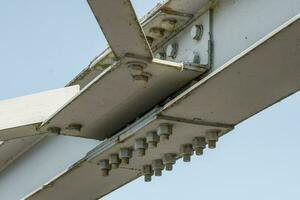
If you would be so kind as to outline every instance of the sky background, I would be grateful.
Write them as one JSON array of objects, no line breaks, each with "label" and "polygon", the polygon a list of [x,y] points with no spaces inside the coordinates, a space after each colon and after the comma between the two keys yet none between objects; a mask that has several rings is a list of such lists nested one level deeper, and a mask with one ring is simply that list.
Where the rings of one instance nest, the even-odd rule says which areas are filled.
[{"label": "sky background", "polygon": [[[193,157],[191,163],[185,163],[178,161],[172,172],[164,173],[162,177],[156,178],[150,183],[144,183],[142,178],[138,179],[103,198],[109,200],[129,199],[134,200],[173,199],[250,200],[256,199],[265,200],[300,199],[300,120],[300,92],[290,97],[255,116],[237,126],[235,130],[220,139],[216,150],[206,150],[203,157]],[[86,66],[92,59],[106,48],[107,44],[85,0],[54,0],[50,1],[28,0],[0,1],[0,64],[1,74],[0,83],[1,87],[0,100],[61,87],[65,85]],[[149,0],[145,1],[135,0],[133,2],[137,13],[140,17],[156,4],[158,0]]]}]

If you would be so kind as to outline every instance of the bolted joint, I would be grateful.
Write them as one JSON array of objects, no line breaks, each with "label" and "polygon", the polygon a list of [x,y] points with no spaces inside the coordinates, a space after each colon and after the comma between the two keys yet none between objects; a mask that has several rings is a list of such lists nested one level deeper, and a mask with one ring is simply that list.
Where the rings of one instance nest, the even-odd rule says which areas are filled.
[{"label": "bolted joint", "polygon": [[218,140],[218,132],[220,131],[216,130],[212,130],[208,132],[207,132],[205,136],[207,144],[208,144],[208,148],[212,149],[216,148],[216,143]]},{"label": "bolted joint", "polygon": [[102,173],[102,177],[103,175],[104,177],[109,175],[109,170],[111,169],[110,167],[109,160],[100,160],[98,164],[100,167]]},{"label": "bolted joint", "polygon": [[121,149],[120,149],[119,153],[119,157],[121,160],[121,164],[125,165],[128,164],[129,164],[129,160],[132,156],[132,150],[128,148],[123,148]]},{"label": "bolted joint", "polygon": [[162,175],[162,171],[164,168],[163,160],[159,159],[155,160],[153,160],[152,163],[152,167],[154,171],[154,175],[156,176],[160,176]]},{"label": "bolted joint", "polygon": [[151,180],[151,178],[153,174],[152,166],[150,165],[146,165],[144,166],[143,167],[142,171],[143,173],[145,182],[150,182]]},{"label": "bolted joint", "polygon": [[135,140],[134,148],[137,153],[138,157],[139,155],[140,157],[145,155],[145,150],[147,149],[147,145],[146,140],[145,138],[139,138]]},{"label": "bolted joint", "polygon": [[148,146],[149,148],[153,148],[157,147],[157,143],[159,142],[159,137],[156,132],[152,131],[154,132],[148,132],[146,135],[146,141],[148,144]]},{"label": "bolted joint", "polygon": [[191,161],[191,157],[193,154],[193,150],[194,152],[192,145],[193,144],[183,144],[185,145],[181,145],[180,150],[181,155],[182,155],[184,163],[185,162],[189,162]]},{"label": "bolted joint", "polygon": [[165,141],[169,139],[169,137],[172,133],[172,126],[169,124],[162,124],[158,127],[157,132],[158,136],[160,137],[160,141]]},{"label": "bolted joint", "polygon": [[110,164],[112,169],[117,169],[119,167],[120,161],[118,154],[112,154],[111,156],[110,154],[109,163]]},{"label": "bolted joint", "polygon": [[164,154],[163,159],[163,163],[165,166],[167,171],[171,171],[173,168],[173,166],[176,162],[176,154],[170,153],[168,154]]},{"label": "bolted joint", "polygon": [[206,146],[206,142],[204,137],[195,137],[192,142],[193,147],[194,151],[195,149],[196,155],[203,155],[203,150],[204,150]]}]

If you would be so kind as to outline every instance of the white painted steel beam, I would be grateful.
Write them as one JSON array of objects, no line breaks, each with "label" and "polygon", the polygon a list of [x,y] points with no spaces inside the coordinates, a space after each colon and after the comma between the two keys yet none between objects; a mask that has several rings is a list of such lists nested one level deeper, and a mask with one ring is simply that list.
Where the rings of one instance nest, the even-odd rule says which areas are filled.
[{"label": "white painted steel beam", "polygon": [[[143,114],[175,92],[203,73],[207,70],[205,66],[195,67],[187,66],[182,64],[155,59],[150,63],[145,63],[144,69],[130,69],[136,66],[134,61],[133,66],[127,66],[132,64],[132,59],[122,59],[122,61],[116,63],[108,68],[88,85],[80,91],[80,93],[70,100],[68,103],[42,124],[40,130],[45,132],[49,128],[58,126],[61,130],[61,134],[97,139],[104,139],[109,137],[128,124]],[[80,131],[72,131],[68,128],[70,124],[80,124],[82,127]],[[147,80],[134,79],[136,75],[139,78],[141,74],[146,74]]]},{"label": "white painted steel beam", "polygon": [[69,87],[53,90],[35,94],[11,99],[0,101],[0,141],[5,141],[0,146],[0,171],[1,171],[43,138],[45,132],[38,131],[37,128],[40,124],[58,109],[63,106],[66,102],[79,92],[79,86],[73,86]]},{"label": "white painted steel beam", "polygon": [[73,86],[69,87],[53,90],[35,94],[6,100],[0,101],[0,140],[8,140],[17,138],[39,134],[42,132],[37,131],[37,127],[45,120],[54,113],[68,101],[79,92],[79,86]]},{"label": "white painted steel beam", "polygon": [[[161,158],[166,153],[179,153],[179,146],[184,143],[190,143],[194,137],[204,136],[208,131],[216,129],[220,131],[220,136],[231,130],[233,126],[248,118],[300,89],[300,70],[299,66],[300,60],[300,42],[299,38],[300,26],[300,15],[297,15],[243,52],[223,65],[217,70],[195,84],[161,107],[154,110],[107,141],[101,144],[92,151],[83,159],[59,176],[55,178],[46,185],[25,198],[33,200],[38,199],[46,200],[55,198],[66,199],[97,199],[138,177],[142,175],[141,167],[146,164],[150,164],[153,159]],[[122,167],[111,171],[110,175],[106,177],[101,177],[101,170],[97,163],[103,159],[108,159],[111,154],[117,152],[123,147],[132,147],[134,139],[145,136],[147,132],[155,130],[162,123],[172,124],[173,132],[169,141],[160,144],[157,148],[146,151],[146,157],[133,156],[128,167]]]},{"label": "white painted steel beam", "polygon": [[93,12],[113,52],[117,58],[122,58],[129,54],[142,57],[152,59],[152,53],[143,31],[136,16],[135,12],[131,4],[130,0],[90,0],[88,1]]}]

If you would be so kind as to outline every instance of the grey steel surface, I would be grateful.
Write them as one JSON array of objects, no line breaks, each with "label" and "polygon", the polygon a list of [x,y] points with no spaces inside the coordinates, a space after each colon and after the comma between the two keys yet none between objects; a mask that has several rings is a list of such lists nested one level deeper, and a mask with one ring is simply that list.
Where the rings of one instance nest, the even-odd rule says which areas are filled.
[{"label": "grey steel surface", "polygon": [[123,58],[127,54],[131,54],[136,55],[147,58],[152,58],[152,54],[148,43],[143,32],[130,1],[131,0],[100,0],[90,0],[88,1],[93,12],[113,52],[117,58]]},{"label": "grey steel surface", "polygon": [[[27,199],[50,199],[54,197],[65,199],[80,199],[84,198],[95,199],[108,193],[139,176],[141,165],[148,164],[151,159],[161,158],[162,154],[168,152],[177,152],[180,145],[189,142],[194,136],[200,136],[208,130],[216,127],[218,122],[223,121],[223,130],[219,125],[224,134],[232,128],[231,123],[234,125],[267,107],[272,105],[281,99],[299,90],[300,86],[299,79],[299,50],[300,15],[298,15],[225,64],[216,71],[194,85],[160,109],[155,110],[108,141],[101,144],[86,157],[60,176],[52,180],[49,184],[30,195]],[[160,123],[171,122],[174,126],[174,132],[169,143],[161,144],[155,149],[148,153],[145,158],[138,159],[134,156],[129,168],[114,170],[109,177],[94,176],[101,171],[97,164],[100,159],[106,158],[123,146],[130,147],[134,138],[139,137],[149,131],[155,130]],[[213,122],[214,126],[203,125],[203,120]],[[205,110],[206,105],[211,108],[212,112]],[[171,120],[180,118],[185,120]],[[81,183],[75,180],[83,180]],[[231,108],[235,111],[226,110]]]},{"label": "grey steel surface", "polygon": [[[134,81],[126,64],[126,59],[123,60],[108,68],[91,83],[81,90],[79,94],[71,100],[48,120],[42,124],[41,130],[45,131],[50,127],[58,127],[62,129],[62,134],[98,139],[104,139],[113,135],[117,131],[162,101],[195,78],[206,71],[205,68],[195,68],[195,70],[185,67],[181,64],[166,62],[155,61],[148,64],[144,71],[152,75],[146,85],[142,86]],[[78,123],[83,126],[80,132],[70,133],[66,128],[73,123]]]}]

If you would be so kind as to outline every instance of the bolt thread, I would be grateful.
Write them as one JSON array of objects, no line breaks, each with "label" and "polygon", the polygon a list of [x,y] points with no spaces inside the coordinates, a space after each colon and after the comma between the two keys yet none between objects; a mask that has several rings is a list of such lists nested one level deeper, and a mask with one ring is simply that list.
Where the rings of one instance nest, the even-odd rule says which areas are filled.
[{"label": "bolt thread", "polygon": [[213,149],[217,148],[216,147],[216,140],[208,140],[208,148]]},{"label": "bolt thread", "polygon": [[172,171],[173,168],[173,164],[171,163],[167,163],[166,166],[166,171]]}]

